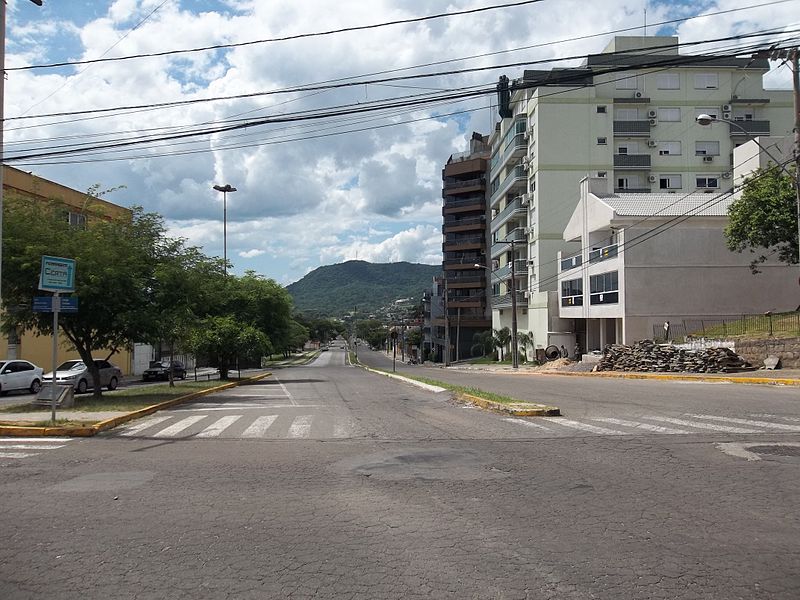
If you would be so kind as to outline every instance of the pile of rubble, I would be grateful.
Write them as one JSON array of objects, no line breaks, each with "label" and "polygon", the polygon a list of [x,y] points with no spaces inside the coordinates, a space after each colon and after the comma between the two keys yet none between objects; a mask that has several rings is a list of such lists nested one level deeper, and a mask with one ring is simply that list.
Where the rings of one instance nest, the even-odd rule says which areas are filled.
[{"label": "pile of rubble", "polygon": [[658,344],[651,340],[642,340],[630,346],[617,344],[608,345],[604,350],[603,357],[597,364],[594,370],[599,371],[677,372],[708,373],[733,372],[751,369],[751,365],[728,348],[709,348],[697,350],[682,349],[669,344]]}]

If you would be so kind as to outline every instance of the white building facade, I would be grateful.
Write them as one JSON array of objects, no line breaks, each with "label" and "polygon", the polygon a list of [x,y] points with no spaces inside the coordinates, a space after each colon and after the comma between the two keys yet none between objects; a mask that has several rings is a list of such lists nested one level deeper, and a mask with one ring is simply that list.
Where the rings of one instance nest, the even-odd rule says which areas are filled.
[{"label": "white building facade", "polygon": [[[762,77],[770,69],[767,60],[745,58],[680,56],[675,37],[616,37],[601,54],[589,56],[581,67],[546,71],[525,71],[524,77],[511,83],[509,114],[500,120],[491,138],[490,196],[493,277],[492,326],[496,329],[511,325],[510,293],[511,260],[515,260],[518,330],[531,333],[535,347],[563,343],[574,325],[561,314],[559,290],[559,253],[566,257],[582,253],[578,242],[564,242],[564,231],[578,203],[579,182],[586,177],[606,179],[609,191],[621,195],[719,193],[731,190],[733,179],[733,149],[753,135],[789,135],[794,124],[791,92],[763,90]],[[699,113],[736,121],[744,131],[720,122],[704,128],[694,122]]]}]

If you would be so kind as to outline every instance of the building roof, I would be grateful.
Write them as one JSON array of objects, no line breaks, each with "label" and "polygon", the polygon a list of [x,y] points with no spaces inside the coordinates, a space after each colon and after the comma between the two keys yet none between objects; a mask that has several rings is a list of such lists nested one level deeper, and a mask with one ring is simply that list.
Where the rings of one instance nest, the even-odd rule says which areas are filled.
[{"label": "building roof", "polygon": [[726,193],[721,194],[699,193],[684,194],[678,193],[626,193],[624,194],[611,194],[595,195],[619,216],[641,216],[645,217],[660,216],[666,217],[687,215],[698,216],[727,216],[729,207],[733,199],[731,195]]}]

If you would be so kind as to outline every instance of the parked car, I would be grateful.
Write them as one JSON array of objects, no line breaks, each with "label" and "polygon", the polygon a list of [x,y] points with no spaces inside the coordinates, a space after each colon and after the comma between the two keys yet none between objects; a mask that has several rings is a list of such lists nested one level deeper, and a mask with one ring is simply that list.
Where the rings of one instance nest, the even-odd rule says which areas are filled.
[{"label": "parked car", "polygon": [[14,390],[26,390],[37,394],[41,387],[41,383],[43,376],[43,369],[26,360],[5,360],[0,362],[0,393],[5,393]]},{"label": "parked car", "polygon": [[[87,365],[81,360],[69,360],[58,366],[56,370],[56,384],[63,385],[72,384],[76,392],[83,393],[93,387],[92,378]],[[100,372],[100,387],[106,387],[110,390],[116,389],[122,376],[121,369],[104,359],[92,359]],[[43,376],[43,380],[50,382],[53,376],[51,371]]]},{"label": "parked car", "polygon": [[[150,367],[143,372],[143,380],[145,381],[162,379],[169,380],[170,360],[163,360],[151,362]],[[173,373],[173,378],[184,380],[187,373],[185,365],[181,361],[173,360],[171,366]]]}]

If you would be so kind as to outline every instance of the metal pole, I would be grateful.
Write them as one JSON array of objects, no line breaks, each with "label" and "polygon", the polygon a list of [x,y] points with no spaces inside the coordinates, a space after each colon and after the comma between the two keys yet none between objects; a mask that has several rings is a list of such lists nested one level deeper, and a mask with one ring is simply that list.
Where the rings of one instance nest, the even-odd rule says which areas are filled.
[{"label": "metal pole", "polygon": [[0,311],[2,311],[2,266],[3,216],[4,209],[3,204],[4,148],[4,89],[5,73],[4,69],[5,61],[5,37],[6,15],[6,0],[0,0]]},{"label": "metal pole", "polygon": [[799,52],[796,46],[791,52],[791,64],[793,79],[793,91],[795,119],[794,122],[794,144],[795,178],[796,198],[797,204],[796,211],[798,235],[798,265],[800,265],[800,75]]},{"label": "metal pole", "polygon": [[391,338],[392,342],[393,354],[393,372],[396,372],[396,340],[395,338]]},{"label": "metal pole", "polygon": [[511,284],[510,284],[512,308],[512,328],[511,332],[512,354],[512,366],[515,370],[519,367],[518,360],[517,335],[517,311],[516,294],[515,271],[515,240],[510,240],[511,248]]},{"label": "metal pole", "polygon": [[449,319],[448,296],[447,278],[444,278],[444,306],[445,328],[445,342],[444,363],[447,368],[450,364],[450,342]]},{"label": "metal pole", "polygon": [[51,421],[55,424],[56,416],[56,410],[57,396],[56,385],[57,361],[58,337],[58,315],[60,306],[59,293],[55,292],[52,298],[53,326],[52,351],[52,376],[51,399]]},{"label": "metal pole", "polygon": [[224,272],[227,276],[227,191],[223,191],[223,244]]}]

